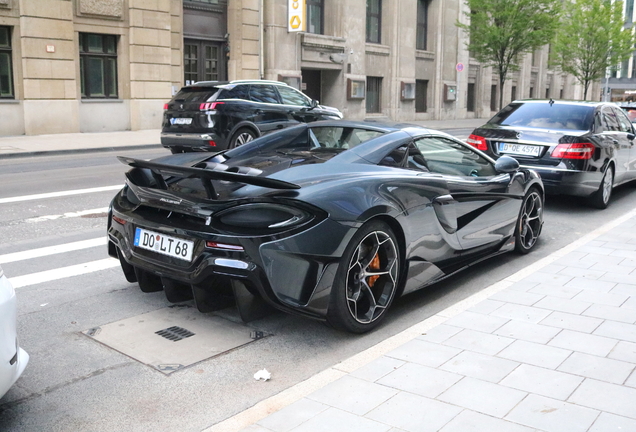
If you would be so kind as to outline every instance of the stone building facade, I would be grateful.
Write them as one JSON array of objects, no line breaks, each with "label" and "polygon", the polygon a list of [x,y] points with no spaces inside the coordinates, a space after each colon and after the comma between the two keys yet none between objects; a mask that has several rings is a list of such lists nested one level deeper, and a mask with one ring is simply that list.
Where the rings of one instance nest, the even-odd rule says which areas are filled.
[{"label": "stone building facade", "polygon": [[[160,127],[163,105],[181,85],[199,80],[260,79],[284,80],[327,105],[338,107],[350,119],[381,117],[399,121],[488,117],[496,111],[499,91],[496,74],[470,57],[464,46],[465,36],[454,23],[465,20],[463,0],[306,0],[305,31],[289,32],[288,9],[301,0],[0,0],[0,135],[136,130]],[[524,57],[521,70],[510,78],[503,89],[505,103],[516,98],[580,98],[583,90],[570,78],[547,68],[548,47]]]}]

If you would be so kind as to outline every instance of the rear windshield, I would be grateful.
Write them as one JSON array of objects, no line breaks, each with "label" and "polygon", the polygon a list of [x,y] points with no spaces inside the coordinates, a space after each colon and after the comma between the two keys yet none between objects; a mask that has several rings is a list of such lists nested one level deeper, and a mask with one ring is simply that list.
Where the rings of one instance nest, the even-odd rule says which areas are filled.
[{"label": "rear windshield", "polygon": [[594,107],[590,106],[572,105],[555,103],[551,104],[546,101],[545,103],[513,103],[504,108],[487,123],[505,126],[520,126],[538,128],[554,129],[577,130],[590,130],[593,123]]},{"label": "rear windshield", "polygon": [[205,102],[210,102],[216,100],[221,90],[219,88],[211,87],[185,87],[180,90],[175,96],[173,100],[176,102],[196,103]]}]

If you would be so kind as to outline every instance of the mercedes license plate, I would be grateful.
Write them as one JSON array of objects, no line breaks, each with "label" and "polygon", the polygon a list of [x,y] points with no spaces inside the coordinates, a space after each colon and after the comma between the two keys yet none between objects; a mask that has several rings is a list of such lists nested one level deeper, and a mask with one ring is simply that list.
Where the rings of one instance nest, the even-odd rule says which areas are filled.
[{"label": "mercedes license plate", "polygon": [[171,118],[169,122],[173,125],[190,125],[192,122],[192,118]]},{"label": "mercedes license plate", "polygon": [[187,261],[191,261],[194,246],[194,242],[162,234],[137,227],[135,233],[134,246],[145,249],[176,258]]},{"label": "mercedes license plate", "polygon": [[503,143],[499,143],[499,152],[501,153],[521,155],[530,156],[539,156],[542,146],[527,145],[523,144]]}]

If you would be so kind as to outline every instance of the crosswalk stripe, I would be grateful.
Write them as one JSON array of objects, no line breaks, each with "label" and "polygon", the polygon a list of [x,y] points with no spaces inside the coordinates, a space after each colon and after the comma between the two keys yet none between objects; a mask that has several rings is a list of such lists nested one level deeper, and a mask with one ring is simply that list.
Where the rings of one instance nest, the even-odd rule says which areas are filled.
[{"label": "crosswalk stripe", "polygon": [[90,273],[115,267],[120,265],[118,260],[111,258],[104,259],[90,262],[41,272],[10,278],[10,281],[15,289],[20,288],[45,282],[47,282]]},{"label": "crosswalk stripe", "polygon": [[75,195],[93,193],[117,190],[121,189],[124,185],[118,185],[100,187],[74,190],[63,191],[48,193],[20,196],[16,197],[0,198],[0,204],[42,199],[48,198],[52,198]]},{"label": "crosswalk stripe", "polygon": [[8,263],[36,258],[73,251],[100,246],[105,245],[107,241],[105,234],[103,237],[96,238],[80,241],[47,247],[0,255],[0,264],[4,264]]}]

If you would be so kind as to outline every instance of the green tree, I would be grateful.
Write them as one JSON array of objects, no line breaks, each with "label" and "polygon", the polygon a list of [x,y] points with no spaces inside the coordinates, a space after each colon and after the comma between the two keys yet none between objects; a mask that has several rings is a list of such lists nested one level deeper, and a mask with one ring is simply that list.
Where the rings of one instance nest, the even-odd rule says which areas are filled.
[{"label": "green tree", "polygon": [[519,69],[516,61],[520,55],[534,51],[552,41],[558,24],[562,1],[558,0],[466,0],[465,4],[470,12],[464,13],[470,21],[469,25],[457,22],[457,26],[464,30],[468,35],[467,48],[473,57],[486,65],[494,68],[499,77],[499,109],[503,103],[503,87],[509,73]]},{"label": "green tree", "polygon": [[561,21],[553,48],[554,59],[553,63],[563,71],[572,75],[584,86],[584,99],[587,99],[588,89],[591,83],[604,77],[608,67],[617,65],[631,56],[634,50],[635,41],[633,30],[624,28],[623,9],[623,2],[619,0],[615,1],[607,0],[573,0],[565,2]]}]

